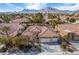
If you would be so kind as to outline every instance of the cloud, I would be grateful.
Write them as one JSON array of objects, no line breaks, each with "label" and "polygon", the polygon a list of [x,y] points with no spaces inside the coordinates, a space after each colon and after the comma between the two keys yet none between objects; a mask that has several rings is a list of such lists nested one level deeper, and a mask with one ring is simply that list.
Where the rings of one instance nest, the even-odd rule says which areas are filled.
[{"label": "cloud", "polygon": [[42,8],[46,6],[46,4],[44,3],[27,3],[29,4],[25,4],[27,9],[37,9],[37,10]]},{"label": "cloud", "polygon": [[0,9],[0,12],[6,12],[8,11],[4,10]]},{"label": "cloud", "polygon": [[18,6],[12,5],[14,4],[6,3],[8,5],[16,8],[22,10],[23,8]]},{"label": "cloud", "polygon": [[65,5],[57,7],[55,7],[61,10],[71,10],[72,11],[79,10],[79,4],[68,4],[70,5]]},{"label": "cloud", "polygon": [[[6,2],[6,6],[5,7],[8,8],[6,10],[1,8],[0,11],[20,11],[24,9],[24,8],[27,9],[37,9],[35,10],[41,9],[47,7],[58,8],[56,9],[63,10],[69,10],[74,11],[75,10],[79,10],[79,3],[62,3],[58,4],[48,3],[23,3],[23,6],[21,6],[16,4],[8,3],[7,3]],[[6,7],[7,6],[8,6],[10,7]]]},{"label": "cloud", "polygon": [[[59,6],[52,6],[50,7],[54,7],[61,10],[71,10],[72,11],[79,10],[79,4],[77,3],[63,3],[62,5],[62,2]],[[47,3],[27,3],[29,4],[25,4],[25,8],[28,9],[38,9],[36,10],[46,7],[48,7]],[[53,3],[51,4],[53,5]]]}]

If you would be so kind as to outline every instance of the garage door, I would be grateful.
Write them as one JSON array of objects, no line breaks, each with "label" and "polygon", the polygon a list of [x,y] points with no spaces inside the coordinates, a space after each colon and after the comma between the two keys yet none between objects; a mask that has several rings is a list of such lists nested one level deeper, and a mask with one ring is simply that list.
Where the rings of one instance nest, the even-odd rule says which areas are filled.
[{"label": "garage door", "polygon": [[41,37],[40,42],[57,42],[58,40],[58,38],[42,38]]}]

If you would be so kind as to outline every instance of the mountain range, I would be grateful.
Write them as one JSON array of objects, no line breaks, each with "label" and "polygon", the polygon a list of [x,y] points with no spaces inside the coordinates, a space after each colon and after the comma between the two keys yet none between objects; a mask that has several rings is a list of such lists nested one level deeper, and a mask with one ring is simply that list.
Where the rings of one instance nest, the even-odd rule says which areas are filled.
[{"label": "mountain range", "polygon": [[18,12],[4,12],[9,14],[12,13],[40,13],[38,12],[42,13],[44,12],[53,13],[62,13],[67,14],[65,13],[70,13],[74,12],[79,13],[79,10],[74,11],[66,10],[60,10],[55,8],[47,7],[39,10],[31,9],[24,9]]},{"label": "mountain range", "polygon": [[48,7],[38,10],[30,9],[32,10],[26,9],[21,10],[23,11],[19,11],[19,13],[40,13],[38,12],[42,13],[44,12],[53,13],[70,13],[74,12],[79,13],[79,10],[74,11],[66,10],[60,10],[55,8]]}]

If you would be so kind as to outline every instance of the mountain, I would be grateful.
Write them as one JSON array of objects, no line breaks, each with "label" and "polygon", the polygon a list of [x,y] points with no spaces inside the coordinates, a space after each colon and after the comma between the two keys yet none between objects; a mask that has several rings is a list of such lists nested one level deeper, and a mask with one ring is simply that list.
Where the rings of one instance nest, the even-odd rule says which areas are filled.
[{"label": "mountain", "polygon": [[49,13],[53,13],[51,12],[55,13],[53,12],[59,12],[61,11],[55,8],[47,7],[43,9],[40,10],[43,12],[47,11]]},{"label": "mountain", "polygon": [[79,13],[79,10],[74,11],[77,13]]},{"label": "mountain", "polygon": [[39,10],[29,9],[24,9],[21,11],[18,12],[21,13],[40,13],[38,12],[42,13],[44,12],[53,13],[72,13],[74,11],[64,10],[60,10],[55,8],[47,7]]},{"label": "mountain", "polygon": [[[31,9],[24,9],[18,12],[3,12],[6,14],[16,13],[14,14],[19,13],[40,13],[38,12],[42,13],[44,12],[53,13],[63,13],[65,14],[69,13],[73,13],[74,11],[66,10],[60,10],[56,8],[47,7],[39,10]],[[77,10],[74,12],[79,13],[79,10]]]},{"label": "mountain", "polygon": [[38,12],[38,10],[34,10],[30,9],[32,10],[26,9],[22,9],[24,10],[20,11],[20,13],[34,13]]}]

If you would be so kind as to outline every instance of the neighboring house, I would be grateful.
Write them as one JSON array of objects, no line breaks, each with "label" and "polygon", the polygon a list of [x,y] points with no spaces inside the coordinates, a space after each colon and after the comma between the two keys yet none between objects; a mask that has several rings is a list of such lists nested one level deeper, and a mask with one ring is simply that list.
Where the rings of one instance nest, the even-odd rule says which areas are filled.
[{"label": "neighboring house", "polygon": [[76,19],[76,22],[78,25],[79,21],[79,16],[74,18]]},{"label": "neighboring house", "polygon": [[25,18],[22,18],[18,19],[20,18],[13,20],[11,20],[10,23],[17,23],[26,22],[30,22],[30,20],[28,18],[24,17]]},{"label": "neighboring house", "polygon": [[18,33],[19,29],[23,28],[23,26],[17,23],[11,23],[9,26],[10,29],[9,34],[11,36],[16,36]]},{"label": "neighboring house", "polygon": [[[1,23],[0,25],[0,29],[3,28],[4,26],[9,27],[8,33],[10,36],[14,36],[17,35],[19,29],[23,27],[19,24],[17,23],[8,23],[10,24],[6,23]],[[4,33],[0,30],[0,35],[4,35],[6,33]]]},{"label": "neighboring house", "polygon": [[78,20],[77,18],[76,23],[79,24],[79,19]]},{"label": "neighboring house", "polygon": [[[49,28],[46,27],[46,26],[29,26],[26,31],[23,32],[22,35],[27,35],[30,36],[31,39],[33,39],[34,36],[34,33],[38,33],[39,39],[41,43],[46,43],[46,42],[57,42],[59,38],[59,35],[53,31],[49,30]],[[32,37],[32,38],[31,37]]]},{"label": "neighboring house", "polygon": [[66,22],[66,18],[69,16],[67,16],[63,15],[65,16],[60,16],[60,18],[62,22]]},{"label": "neighboring house", "polygon": [[17,19],[18,19],[22,18],[19,16],[14,17]]},{"label": "neighboring house", "polygon": [[68,35],[68,39],[71,40],[79,40],[79,24],[60,24],[57,29],[59,30],[57,31],[59,31],[61,36],[63,37],[67,35]]}]

